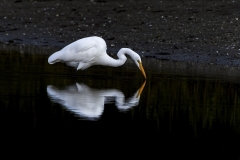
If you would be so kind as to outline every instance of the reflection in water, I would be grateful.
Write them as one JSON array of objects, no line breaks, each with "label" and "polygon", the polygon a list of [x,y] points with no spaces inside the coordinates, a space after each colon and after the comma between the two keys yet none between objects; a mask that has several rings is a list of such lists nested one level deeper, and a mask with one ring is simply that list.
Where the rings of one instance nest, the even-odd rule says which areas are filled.
[{"label": "reflection in water", "polygon": [[[105,140],[111,138],[114,142],[118,140],[127,144],[131,143],[135,139],[142,144],[140,147],[151,147],[151,145],[144,145],[144,140],[152,144],[153,148],[160,146],[164,147],[169,146],[170,153],[177,153],[174,151],[182,151],[185,159],[186,151],[189,153],[196,153],[196,156],[203,155],[204,158],[209,157],[209,153],[213,153],[215,159],[220,159],[225,156],[226,159],[234,159],[230,157],[239,153],[240,133],[240,69],[224,67],[217,67],[213,65],[195,65],[191,63],[181,63],[165,61],[157,61],[154,59],[144,59],[145,69],[148,74],[148,80],[141,95],[141,102],[134,93],[141,86],[142,80],[135,77],[142,77],[141,72],[136,72],[135,65],[132,61],[127,62],[124,66],[116,68],[110,68],[101,66],[92,68],[88,70],[88,75],[93,75],[101,78],[88,78],[84,79],[87,85],[79,84],[64,90],[59,90],[52,86],[48,88],[54,93],[55,97],[47,95],[46,89],[49,84],[53,84],[56,86],[65,86],[72,83],[71,73],[72,68],[59,63],[54,66],[48,65],[47,60],[48,56],[31,52],[31,54],[26,54],[15,52],[4,52],[0,51],[0,97],[1,129],[5,132],[13,133],[11,129],[14,129],[15,133],[25,130],[36,128],[38,133],[56,131],[69,131],[70,134],[77,133],[77,136],[70,135],[74,138],[73,145],[77,144],[77,140],[82,141],[82,137],[89,139],[94,137]],[[91,96],[95,95],[101,91],[103,95],[106,90],[97,90],[97,88],[111,88],[119,93],[125,93],[120,97],[115,93],[109,96],[97,97],[102,99],[98,112],[98,117],[103,116],[97,121],[90,121],[80,120],[65,112],[61,108],[53,105],[49,98],[64,105],[66,104],[76,111],[76,107],[81,98],[84,99],[83,91],[88,91]],[[132,108],[125,113],[117,112],[121,106]],[[70,103],[70,99],[63,99],[64,95],[68,95],[72,93],[71,99],[77,98],[73,101],[77,105]],[[65,136],[66,132],[58,132],[58,134],[65,134],[58,140],[69,140],[69,136]],[[92,97],[86,96],[84,101],[79,104],[84,104],[84,102],[96,102],[94,101],[86,101]],[[10,134],[3,138],[8,140],[12,138]],[[135,80],[133,84],[129,84],[129,79]],[[134,99],[124,99],[124,95]],[[132,143],[134,147],[139,145],[136,143]],[[102,77],[104,73],[108,78]],[[116,143],[113,147],[120,144]],[[88,118],[86,115],[80,115]],[[129,138],[127,141],[123,138]],[[192,154],[189,154],[192,160]],[[141,93],[140,89],[137,93]],[[97,110],[95,115],[97,118]],[[185,147],[181,147],[183,143]]]},{"label": "reflection in water", "polygon": [[66,109],[71,111],[82,118],[92,119],[96,119],[100,117],[102,115],[104,108],[104,104],[111,103],[114,101],[116,102],[115,104],[120,111],[125,111],[133,107],[138,105],[140,98],[140,96],[142,92],[146,82],[146,80],[142,85],[136,92],[133,96],[126,100],[124,95],[120,90],[114,89],[93,89],[84,84],[75,83],[77,84],[66,87],[67,88],[63,90],[60,90],[55,87],[51,85],[47,86],[47,92],[52,101],[59,103],[66,108]]}]

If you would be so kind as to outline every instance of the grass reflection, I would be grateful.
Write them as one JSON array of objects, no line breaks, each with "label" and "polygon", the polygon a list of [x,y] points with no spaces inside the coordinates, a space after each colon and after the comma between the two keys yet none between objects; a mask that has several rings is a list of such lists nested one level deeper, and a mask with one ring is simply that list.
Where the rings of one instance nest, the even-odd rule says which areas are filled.
[{"label": "grass reflection", "polygon": [[[145,110],[141,111],[146,114],[146,118],[157,121],[160,127],[163,120],[169,119],[169,123],[175,123],[180,119],[185,119],[188,117],[188,122],[194,129],[196,135],[199,128],[207,129],[211,129],[213,125],[218,124],[230,126],[239,133],[240,111],[240,98],[238,90],[239,86],[240,85],[220,80],[217,78],[215,79],[195,77],[171,76],[162,75],[160,79],[155,79],[148,83],[147,93],[145,93],[146,98],[145,105],[146,105]],[[171,129],[171,125],[175,124],[170,124],[170,131]]]},{"label": "grass reflection", "polygon": [[[207,72],[196,73],[196,71],[203,70],[184,65],[179,66],[175,63],[169,63],[162,62],[160,67],[159,62],[149,63],[143,59],[144,66],[148,78],[140,100],[139,105],[128,112],[136,123],[149,122],[159,131],[167,128],[169,132],[173,133],[177,126],[183,127],[183,125],[190,126],[197,137],[204,130],[210,129],[217,125],[227,126],[239,133],[240,133],[240,107],[239,85],[238,81],[231,76],[213,76],[205,74]],[[63,117],[67,114],[53,107],[47,96],[46,89],[47,85],[53,85],[59,87],[63,87],[76,82],[71,76],[74,72],[74,69],[63,64],[48,65],[47,61],[48,55],[33,53],[30,54],[13,51],[0,51],[0,70],[2,75],[0,79],[1,113],[5,114],[4,117],[10,121],[13,119],[26,122],[27,121],[32,122],[25,124],[33,125],[37,125],[41,116],[44,115],[49,121],[56,112]],[[143,82],[142,75],[130,60],[126,65],[118,68],[95,66],[87,70],[87,78],[83,78],[83,72],[79,71],[76,81],[85,83],[89,86],[96,89],[109,88],[120,89],[126,97],[130,97]],[[192,71],[185,75],[184,71],[189,71],[188,68]],[[209,73],[213,73],[210,68],[205,68],[205,71],[209,69]]]}]

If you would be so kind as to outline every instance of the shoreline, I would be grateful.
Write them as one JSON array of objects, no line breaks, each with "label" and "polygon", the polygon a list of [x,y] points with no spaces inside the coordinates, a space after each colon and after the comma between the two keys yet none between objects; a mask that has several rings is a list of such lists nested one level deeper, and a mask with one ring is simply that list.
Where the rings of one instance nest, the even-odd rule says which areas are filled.
[{"label": "shoreline", "polygon": [[82,4],[77,1],[53,1],[55,0],[46,1],[9,0],[0,3],[0,7],[3,8],[0,12],[0,46],[30,47],[34,48],[43,47],[53,51],[57,51],[75,40],[89,36],[99,36],[105,39],[108,47],[108,53],[112,55],[116,54],[119,49],[124,47],[131,48],[140,54],[142,57],[181,62],[186,62],[224,66],[240,67],[240,31],[239,26],[240,16],[240,2],[229,1],[221,2],[214,0],[210,2],[204,0],[195,2],[187,0],[180,2],[176,0],[168,1],[159,1],[155,0],[151,1],[142,0],[124,1],[119,2],[115,1],[110,1],[94,0],[90,1],[84,0]]}]

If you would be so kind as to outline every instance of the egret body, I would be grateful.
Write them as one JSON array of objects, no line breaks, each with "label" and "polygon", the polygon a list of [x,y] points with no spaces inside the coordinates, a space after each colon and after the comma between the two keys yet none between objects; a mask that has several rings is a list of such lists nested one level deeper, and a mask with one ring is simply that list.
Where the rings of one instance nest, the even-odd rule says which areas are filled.
[{"label": "egret body", "polygon": [[119,59],[115,59],[109,56],[106,51],[107,50],[107,46],[105,41],[101,38],[96,36],[91,36],[93,37],[88,37],[80,39],[68,45],[59,51],[58,51],[54,53],[48,58],[48,62],[49,64],[53,64],[57,62],[62,62],[67,64],[68,65],[76,68],[76,71],[81,70],[79,69],[84,70],[94,65],[102,65],[106,66],[117,67],[122,65],[126,62],[127,58],[125,54],[129,55],[141,71],[145,78],[146,80],[146,75],[144,70],[140,56],[135,52],[132,50],[128,48],[121,48],[117,54],[117,55]]}]

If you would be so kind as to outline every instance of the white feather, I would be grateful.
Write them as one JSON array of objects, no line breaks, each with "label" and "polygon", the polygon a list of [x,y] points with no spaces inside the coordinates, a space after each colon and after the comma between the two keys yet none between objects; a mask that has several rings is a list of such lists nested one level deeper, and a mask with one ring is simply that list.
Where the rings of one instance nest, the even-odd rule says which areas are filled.
[{"label": "white feather", "polygon": [[124,48],[120,49],[117,55],[119,59],[114,59],[111,57],[106,53],[107,47],[106,43],[102,38],[95,36],[91,36],[93,37],[89,37],[83,38],[72,43],[68,45],[59,51],[58,51],[54,53],[48,58],[48,62],[49,64],[53,64],[57,62],[62,62],[77,69],[77,70],[81,69],[82,70],[89,68],[90,66],[97,65],[102,65],[116,67],[123,65],[127,59],[126,55],[124,54],[128,54],[133,60],[142,72],[145,78],[146,78],[145,72],[142,66],[142,64],[140,56],[135,52],[128,48]]}]

